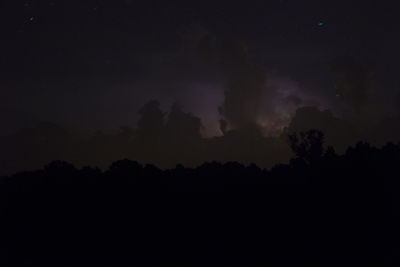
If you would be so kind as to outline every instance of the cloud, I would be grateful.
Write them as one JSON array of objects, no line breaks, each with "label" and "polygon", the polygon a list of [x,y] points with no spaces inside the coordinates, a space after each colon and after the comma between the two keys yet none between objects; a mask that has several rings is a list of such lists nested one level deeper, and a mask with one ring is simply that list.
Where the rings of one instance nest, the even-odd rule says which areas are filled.
[{"label": "cloud", "polygon": [[266,77],[266,71],[261,67],[250,62],[245,46],[239,42],[232,41],[232,42],[224,44],[221,56],[221,65],[227,77],[227,82],[224,93],[225,97],[223,104],[219,108],[220,113],[227,121],[231,128],[241,128],[252,124],[256,124],[262,103],[262,99]]},{"label": "cloud", "polygon": [[[253,125],[257,125],[263,129],[264,134],[277,136],[289,122],[295,111],[298,107],[306,105],[317,105],[319,101],[317,101],[307,94],[299,87],[298,83],[290,78],[279,74],[275,71],[269,70],[255,63],[250,56],[245,43],[234,39],[220,39],[216,37],[199,25],[195,25],[188,34],[186,40],[190,40],[190,46],[197,55],[198,59],[197,63],[216,72],[220,77],[219,87],[223,89],[223,99],[218,108],[219,115],[222,117],[220,123],[221,132],[225,132],[233,129],[242,129]],[[207,106],[212,109],[215,106]],[[207,132],[215,132],[212,129]]]},{"label": "cloud", "polygon": [[282,75],[274,71],[269,71],[268,78],[264,86],[262,102],[262,107],[256,121],[262,126],[264,134],[268,136],[277,136],[281,134],[283,128],[287,126],[298,108],[307,105],[314,105],[318,106],[319,101],[314,96],[310,95],[303,90],[296,81],[288,77]]},{"label": "cloud", "polygon": [[365,108],[369,106],[372,102],[371,94],[375,91],[375,87],[373,73],[352,58],[350,57],[342,57],[336,59],[332,64],[332,69],[337,75],[338,81],[336,85],[336,95],[342,102],[351,107],[357,112],[361,112]]}]

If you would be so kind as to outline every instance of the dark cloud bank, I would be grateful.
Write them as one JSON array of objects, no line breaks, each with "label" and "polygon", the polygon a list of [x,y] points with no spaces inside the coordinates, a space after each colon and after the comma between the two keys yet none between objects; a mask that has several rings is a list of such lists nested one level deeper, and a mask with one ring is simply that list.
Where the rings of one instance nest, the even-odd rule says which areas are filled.
[{"label": "dark cloud bank", "polygon": [[[257,103],[259,98],[254,95],[240,95],[240,90],[235,87],[227,89],[225,101],[220,110],[223,118],[220,122],[222,135],[206,138],[201,135],[203,127],[201,119],[187,112],[179,104],[174,104],[169,111],[162,111],[158,101],[150,101],[139,110],[139,119],[136,127],[122,126],[117,133],[112,134],[99,131],[89,136],[84,136],[51,123],[43,123],[34,127],[22,129],[1,139],[1,174],[8,174],[18,171],[38,168],[55,159],[65,160],[80,166],[88,165],[106,168],[111,162],[124,158],[136,160],[142,163],[151,163],[163,168],[170,168],[180,163],[186,166],[197,166],[207,161],[229,162],[236,161],[246,164],[254,163],[260,166],[269,168],[278,163],[287,162],[292,155],[288,142],[287,135],[296,132],[304,132],[310,129],[320,129],[325,135],[325,146],[333,146],[338,153],[343,153],[347,147],[359,141],[366,141],[379,146],[389,141],[398,142],[400,135],[400,115],[382,118],[377,120],[365,118],[357,120],[343,118],[336,116],[329,110],[323,110],[315,106],[304,106],[297,108],[288,124],[277,136],[266,136],[263,126],[257,123],[256,118],[260,108]],[[238,99],[243,98],[243,102],[235,99],[236,92]]]},{"label": "dark cloud bank", "polygon": [[207,161],[216,161],[221,162],[236,161],[246,164],[254,163],[260,166],[269,168],[278,163],[287,162],[292,155],[287,140],[288,134],[315,129],[321,130],[325,135],[325,145],[334,147],[338,153],[343,153],[347,147],[359,141],[366,141],[379,146],[389,141],[398,142],[400,136],[398,102],[394,101],[393,106],[396,111],[389,116],[383,113],[374,101],[374,80],[373,73],[350,57],[344,57],[333,61],[331,70],[336,76],[335,81],[337,105],[328,110],[325,106],[323,100],[302,91],[295,81],[284,77],[253,62],[250,58],[244,43],[230,40],[218,40],[205,30],[196,28],[185,34],[189,50],[195,60],[200,72],[213,73],[224,89],[223,101],[214,113],[219,114],[215,119],[214,125],[217,129],[211,131],[205,127],[200,118],[187,111],[192,108],[185,106],[185,100],[175,104],[168,110],[162,110],[160,101],[152,100],[138,110],[138,121],[135,127],[122,126],[118,132],[112,134],[99,131],[89,136],[75,133],[73,129],[66,129],[54,123],[41,123],[33,127],[25,128],[1,138],[1,174],[8,174],[18,171],[38,168],[52,160],[66,160],[79,166],[90,165],[105,168],[113,161],[124,158],[136,160],[142,163],[151,163],[163,168],[170,168],[179,163],[188,166],[197,166]]}]

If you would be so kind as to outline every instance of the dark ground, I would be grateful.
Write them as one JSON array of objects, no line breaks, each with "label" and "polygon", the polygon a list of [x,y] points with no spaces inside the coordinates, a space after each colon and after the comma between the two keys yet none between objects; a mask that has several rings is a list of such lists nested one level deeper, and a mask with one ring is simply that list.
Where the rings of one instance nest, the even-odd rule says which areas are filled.
[{"label": "dark ground", "polygon": [[364,143],[359,143],[340,157],[330,150],[316,152],[312,146],[305,154],[299,152],[289,165],[279,165],[268,171],[260,169],[254,165],[246,167],[237,163],[207,163],[195,169],[189,169],[178,165],[176,169],[163,171],[151,165],[142,166],[133,161],[124,160],[115,162],[106,173],[93,168],[76,169],[68,163],[56,161],[37,171],[22,173],[1,179],[1,211],[2,215],[1,262],[2,266],[197,266],[233,265],[254,266],[398,266],[400,262],[397,254],[399,250],[400,183],[399,179],[400,145],[389,144],[379,150]]}]

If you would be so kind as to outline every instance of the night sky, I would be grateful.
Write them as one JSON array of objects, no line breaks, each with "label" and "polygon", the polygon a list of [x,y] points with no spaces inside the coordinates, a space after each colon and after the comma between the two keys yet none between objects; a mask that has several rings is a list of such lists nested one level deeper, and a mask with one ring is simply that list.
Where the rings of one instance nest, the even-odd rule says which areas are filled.
[{"label": "night sky", "polygon": [[29,1],[3,0],[0,5],[1,52],[0,65],[0,118],[2,135],[9,135],[22,128],[33,127],[41,123],[53,123],[72,131],[90,134],[100,130],[107,132],[115,131],[121,126],[135,127],[140,107],[151,100],[158,100],[166,113],[175,102],[202,120],[202,135],[206,137],[222,136],[219,119],[227,120],[229,129],[239,129],[245,125],[253,123],[261,126],[265,135],[277,136],[289,124],[297,109],[304,106],[311,106],[331,112],[338,118],[357,122],[378,124],[386,118],[397,116],[398,108],[400,45],[398,11],[394,1],[297,1],[291,0],[261,1],[154,1],[117,0],[57,1],[33,0]]}]

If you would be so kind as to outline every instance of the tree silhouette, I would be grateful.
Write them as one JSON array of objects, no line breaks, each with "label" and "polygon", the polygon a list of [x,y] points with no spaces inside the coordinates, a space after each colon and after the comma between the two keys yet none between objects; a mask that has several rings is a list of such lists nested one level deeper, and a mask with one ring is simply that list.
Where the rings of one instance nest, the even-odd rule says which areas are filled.
[{"label": "tree silhouette", "polygon": [[323,146],[324,135],[321,131],[312,129],[306,132],[300,132],[300,134],[294,133],[288,135],[290,147],[297,157],[305,160],[308,164],[312,164],[320,159],[324,151]]},{"label": "tree silhouette", "polygon": [[[351,262],[351,266],[399,266],[399,262],[391,252],[397,248],[400,233],[396,227],[399,223],[400,189],[399,181],[400,144],[388,144],[380,149],[361,141],[343,155],[337,155],[332,148],[323,149],[323,134],[318,129],[289,135],[289,142],[296,156],[287,164],[280,164],[268,171],[253,164],[246,166],[237,162],[220,163],[216,162],[205,163],[194,169],[178,163],[175,169],[162,170],[152,165],[142,166],[137,162],[124,159],[115,162],[105,171],[86,167],[79,169],[64,161],[55,161],[45,166],[43,170],[20,173],[0,179],[0,214],[6,230],[0,240],[1,266],[15,266],[34,265],[65,266],[72,262],[90,262],[100,266],[116,265],[116,258],[127,265],[148,266],[170,264],[177,261],[192,266],[194,260],[202,259],[207,262],[231,260],[235,262],[260,262],[264,265],[300,265],[337,266],[346,261]],[[227,132],[236,142],[244,137],[237,132]],[[385,260],[394,264],[384,265]],[[247,133],[243,136],[257,136]]]}]

